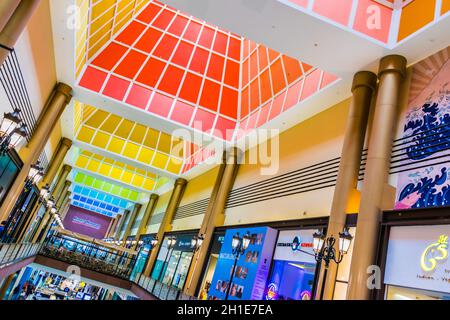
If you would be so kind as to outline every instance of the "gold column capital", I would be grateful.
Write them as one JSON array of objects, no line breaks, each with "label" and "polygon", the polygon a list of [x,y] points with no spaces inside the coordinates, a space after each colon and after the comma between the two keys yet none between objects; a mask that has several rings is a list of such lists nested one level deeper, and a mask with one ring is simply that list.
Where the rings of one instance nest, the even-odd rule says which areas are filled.
[{"label": "gold column capital", "polygon": [[174,184],[177,185],[185,185],[189,182],[186,179],[182,178],[178,178],[176,179]]},{"label": "gold column capital", "polygon": [[72,97],[72,87],[64,83],[61,82],[56,85],[55,90],[56,92],[61,94],[65,96],[66,98],[66,102],[67,104],[71,101]]},{"label": "gold column capital", "polygon": [[61,145],[65,145],[66,146],[70,149],[73,143],[72,140],[69,139],[65,137],[64,136],[61,140]]},{"label": "gold column capital", "polygon": [[377,82],[378,79],[376,74],[372,72],[368,71],[358,71],[354,76],[352,86],[352,90],[351,88],[352,93],[358,88],[363,87],[367,87],[371,89],[371,90],[375,90]]},{"label": "gold column capital", "polygon": [[70,172],[72,169],[72,167],[70,165],[64,164],[62,170],[66,172]]},{"label": "gold column capital", "polygon": [[149,199],[154,201],[155,200],[159,199],[159,195],[154,193],[151,194]]},{"label": "gold column capital", "polygon": [[390,55],[383,57],[380,61],[378,75],[378,77],[381,77],[384,73],[391,72],[395,72],[399,73],[402,77],[403,78],[405,76],[406,72],[406,66],[407,62],[406,58],[400,55]]}]

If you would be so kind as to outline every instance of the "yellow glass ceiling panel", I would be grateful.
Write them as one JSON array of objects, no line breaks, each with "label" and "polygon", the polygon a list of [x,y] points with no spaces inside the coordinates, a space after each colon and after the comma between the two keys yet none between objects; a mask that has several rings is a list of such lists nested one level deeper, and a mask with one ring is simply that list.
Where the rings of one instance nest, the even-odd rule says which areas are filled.
[{"label": "yellow glass ceiling panel", "polygon": [[112,134],[117,128],[121,120],[121,117],[114,115],[110,114],[109,117],[108,117],[100,128],[100,129],[104,131]]},{"label": "yellow glass ceiling panel", "polygon": [[97,132],[92,143],[94,145],[97,147],[101,148],[105,148],[107,145],[109,141],[110,137],[109,135],[102,132]]},{"label": "yellow glass ceiling panel", "polygon": [[161,169],[165,169],[168,160],[168,156],[158,152],[155,155],[153,162],[152,161],[153,166],[154,166]]},{"label": "yellow glass ceiling panel", "polygon": [[101,175],[108,176],[110,173],[112,169],[112,166],[106,163],[102,163],[100,166],[99,171],[98,171]]},{"label": "yellow glass ceiling panel", "polygon": [[[155,168],[159,170],[166,170],[166,168],[169,158],[177,159],[182,163],[184,159],[184,148],[187,144],[179,138],[175,138],[168,134],[135,122],[93,107],[84,105],[86,107],[77,107],[82,109],[83,120],[76,136],[78,140],[88,143],[97,148],[110,152]],[[183,166],[172,164],[166,172],[171,175],[176,175],[180,174]],[[119,167],[119,163],[115,162],[115,167]],[[109,160],[103,160],[104,163]]]},{"label": "yellow glass ceiling panel", "polygon": [[92,129],[84,126],[82,126],[78,134],[77,139],[83,142],[90,143],[91,140],[95,132],[96,131]]},{"label": "yellow glass ceiling panel", "polygon": [[141,151],[138,156],[137,160],[144,163],[149,164],[152,162],[153,156],[155,152],[153,150],[143,147],[142,147]]},{"label": "yellow glass ceiling panel", "polygon": [[182,166],[182,162],[178,159],[174,158],[170,158],[170,159],[167,166],[167,171],[172,172],[170,173],[175,173],[180,172]]},{"label": "yellow glass ceiling panel", "polygon": [[123,170],[119,169],[121,168],[113,167],[111,173],[110,172],[110,177],[116,180],[121,180],[121,178]]},{"label": "yellow glass ceiling panel", "polygon": [[154,149],[156,148],[159,136],[159,132],[153,129],[149,129],[147,133],[147,135],[144,141],[144,145],[150,148]]},{"label": "yellow glass ceiling panel", "polygon": [[170,153],[171,146],[171,142],[172,138],[168,134],[162,133],[161,134],[159,140],[158,146],[158,150],[168,154]]},{"label": "yellow glass ceiling panel", "polygon": [[124,171],[122,176],[121,179],[123,182],[127,183],[131,183],[132,179],[133,179],[133,175],[132,173],[128,171]]},{"label": "yellow glass ceiling panel", "polygon": [[112,152],[120,154],[122,151],[125,144],[125,140],[120,139],[115,137],[112,137],[111,142],[107,148],[107,150]]},{"label": "yellow glass ceiling panel", "polygon": [[129,137],[130,133],[131,132],[134,125],[134,122],[131,121],[126,119],[123,119],[123,120],[117,129],[115,133],[115,135],[116,135],[125,139],[126,139]]},{"label": "yellow glass ceiling panel", "polygon": [[144,138],[147,129],[145,126],[138,124],[136,124],[132,133],[130,136],[130,140],[137,143],[137,144],[141,144]]},{"label": "yellow glass ceiling panel", "polygon": [[[110,158],[104,157],[100,155],[85,151],[81,151],[78,156],[75,162],[76,167],[86,170],[91,172],[120,182],[147,191],[153,191],[162,184],[157,182],[163,177],[160,177],[151,172],[120,162]],[[164,181],[168,181],[166,178]]]},{"label": "yellow glass ceiling panel", "polygon": [[127,143],[124,150],[123,155],[129,158],[135,159],[138,153],[139,149],[139,145],[129,142],[127,142]]},{"label": "yellow glass ceiling panel", "polygon": [[93,115],[89,117],[85,124],[92,127],[98,127],[101,125],[108,115],[108,113],[102,110],[97,110]]},{"label": "yellow glass ceiling panel", "polygon": [[100,162],[94,159],[91,159],[88,164],[87,169],[91,171],[98,171],[99,165],[100,167]]}]

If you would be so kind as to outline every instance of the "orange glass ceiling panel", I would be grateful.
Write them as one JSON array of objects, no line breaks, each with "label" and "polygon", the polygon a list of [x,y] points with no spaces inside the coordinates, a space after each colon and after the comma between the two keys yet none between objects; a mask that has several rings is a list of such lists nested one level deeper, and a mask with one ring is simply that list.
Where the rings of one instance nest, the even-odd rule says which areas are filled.
[{"label": "orange glass ceiling panel", "polygon": [[127,48],[126,47],[121,45],[114,42],[112,42],[101,52],[93,62],[92,64],[97,66],[101,68],[109,70],[113,68],[123,55],[127,52]]},{"label": "orange glass ceiling panel", "polygon": [[142,32],[144,31],[145,27],[145,25],[141,23],[134,21],[133,20],[130,24],[117,38],[118,41],[128,45],[132,45],[137,39]]},{"label": "orange glass ceiling panel", "polygon": [[[273,50],[196,19],[155,1],[150,1],[148,5],[97,55],[81,76],[79,84],[88,89],[178,123],[195,128],[228,140],[233,138],[235,127],[251,129],[261,125],[297,103],[304,96],[313,94],[336,80],[336,78],[299,61],[281,54]],[[307,91],[302,94],[304,77]],[[319,77],[313,76],[316,69]],[[328,80],[319,84],[322,78]]]}]

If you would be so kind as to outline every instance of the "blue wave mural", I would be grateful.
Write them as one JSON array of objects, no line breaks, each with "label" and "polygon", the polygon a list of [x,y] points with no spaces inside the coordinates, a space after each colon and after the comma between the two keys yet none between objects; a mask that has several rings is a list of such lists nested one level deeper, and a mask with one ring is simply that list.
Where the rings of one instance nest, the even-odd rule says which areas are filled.
[{"label": "blue wave mural", "polygon": [[[435,163],[449,161],[450,146],[450,61],[447,62],[423,91],[420,95],[410,102],[409,110],[405,118],[405,123],[403,128],[404,146],[396,147],[404,149],[399,151],[402,155],[402,164],[414,164],[422,168],[415,169],[400,173],[398,179],[396,209],[403,209],[445,206],[450,205],[450,162],[437,164]],[[439,156],[443,157],[433,162],[425,161]]]}]

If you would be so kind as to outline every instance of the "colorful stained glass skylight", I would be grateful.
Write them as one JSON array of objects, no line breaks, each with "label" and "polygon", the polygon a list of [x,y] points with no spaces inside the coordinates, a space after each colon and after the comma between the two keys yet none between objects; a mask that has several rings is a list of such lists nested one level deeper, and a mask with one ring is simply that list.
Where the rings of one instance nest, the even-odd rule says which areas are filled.
[{"label": "colorful stained glass skylight", "polygon": [[[258,123],[263,124],[336,80],[334,76],[250,41],[232,33],[185,14],[156,1],[149,1],[148,5],[127,24],[128,25],[100,50],[87,65],[79,80],[80,86],[130,106],[142,109],[149,113],[185,126],[190,127],[226,140],[236,139],[236,129],[243,126],[238,123],[245,120],[254,110],[267,109],[267,105],[284,92],[297,90],[296,96],[283,100],[280,96],[266,118],[260,116]],[[300,93],[305,84],[305,94]]]}]

